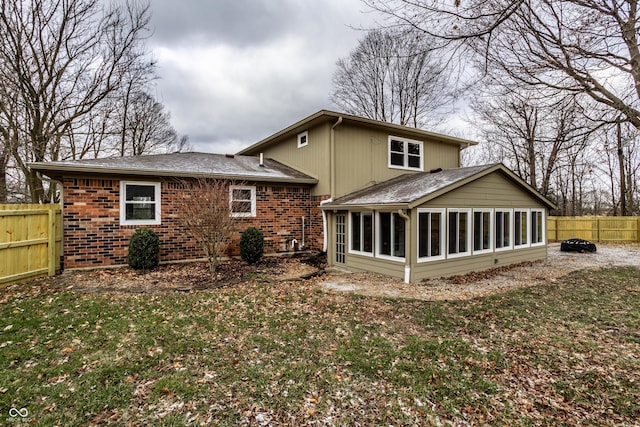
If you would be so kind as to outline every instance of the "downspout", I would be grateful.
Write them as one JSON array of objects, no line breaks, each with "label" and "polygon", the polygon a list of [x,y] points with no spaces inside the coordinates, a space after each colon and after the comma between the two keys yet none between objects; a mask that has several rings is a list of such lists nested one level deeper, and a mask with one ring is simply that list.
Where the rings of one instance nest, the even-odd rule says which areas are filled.
[{"label": "downspout", "polygon": [[330,198],[332,199],[336,197],[336,172],[335,157],[336,153],[335,142],[335,128],[341,124],[343,120],[342,116],[339,116],[336,122],[332,125],[330,133]]},{"label": "downspout", "polygon": [[411,271],[411,241],[410,218],[404,209],[398,209],[397,214],[405,220],[405,262],[404,283],[410,283]]},{"label": "downspout", "polygon": [[[320,202],[320,206],[332,202],[336,193],[336,181],[335,148],[335,128],[341,124],[343,120],[342,116],[339,116],[336,122],[332,126],[330,130],[330,145],[329,149],[330,167],[330,195],[329,199]],[[322,210],[323,228],[323,252],[327,252],[328,246],[328,231],[327,216],[325,210]]]}]

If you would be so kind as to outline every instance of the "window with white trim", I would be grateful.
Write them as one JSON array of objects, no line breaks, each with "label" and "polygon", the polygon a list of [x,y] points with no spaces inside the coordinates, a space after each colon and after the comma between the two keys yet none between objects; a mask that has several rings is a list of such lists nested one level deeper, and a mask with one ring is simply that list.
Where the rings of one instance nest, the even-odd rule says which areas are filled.
[{"label": "window with white trim", "polygon": [[473,252],[476,253],[490,252],[492,249],[492,242],[493,238],[492,227],[493,222],[492,217],[493,211],[490,209],[473,209]]},{"label": "window with white trim", "polygon": [[308,131],[304,131],[306,132],[299,133],[297,136],[297,147],[300,148],[304,147],[308,145]]},{"label": "window with white trim", "polygon": [[352,252],[365,254],[369,255],[373,255],[373,214],[370,212],[352,212],[350,218],[351,239],[350,250]]},{"label": "window with white trim", "polygon": [[231,216],[236,217],[256,217],[256,187],[252,186],[236,186],[232,185],[229,190],[230,192],[230,206]]},{"label": "window with white trim", "polygon": [[396,168],[414,170],[423,170],[423,142],[393,136],[389,136],[388,148],[389,146],[388,166],[391,168]]},{"label": "window with white trim", "polygon": [[512,235],[511,219],[512,211],[504,209],[496,209],[494,214],[495,238],[495,250],[503,250],[510,249],[512,246],[511,234]]},{"label": "window with white trim", "polygon": [[471,244],[470,209],[448,209],[448,248],[447,252],[449,257],[468,255],[472,252],[470,250]]},{"label": "window with white trim", "polygon": [[376,225],[378,230],[378,246],[377,251],[378,255],[396,258],[405,258],[405,221],[398,213],[386,212],[380,212],[378,215],[378,220]]},{"label": "window with white trim", "polygon": [[418,259],[422,261],[430,261],[440,259],[444,259],[445,255],[444,247],[445,247],[445,209],[418,209]]},{"label": "window with white trim", "polygon": [[544,210],[532,209],[531,212],[531,246],[539,245],[543,245],[545,242],[545,229]]},{"label": "window with white trim", "polygon": [[157,225],[161,223],[161,208],[160,204],[161,198],[161,184],[157,182],[125,181],[120,181],[120,225]]},{"label": "window with white trim", "polygon": [[528,222],[528,210],[519,209],[515,209],[513,214],[514,216],[514,246],[519,247],[528,246],[529,225]]}]

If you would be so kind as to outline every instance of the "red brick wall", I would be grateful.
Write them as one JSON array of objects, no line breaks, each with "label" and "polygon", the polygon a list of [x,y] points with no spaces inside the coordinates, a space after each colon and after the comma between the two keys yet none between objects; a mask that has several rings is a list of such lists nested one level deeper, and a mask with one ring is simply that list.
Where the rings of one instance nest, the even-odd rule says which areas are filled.
[{"label": "red brick wall", "polygon": [[[63,182],[64,190],[64,247],[63,264],[65,269],[118,265],[126,265],[129,239],[137,228],[152,228],[161,239],[160,262],[201,258],[205,255],[180,225],[178,219],[180,214],[176,201],[183,194],[176,183],[164,180],[161,185],[161,224],[145,226],[120,226],[120,179],[82,178],[65,178]],[[309,186],[295,185],[261,184],[256,185],[256,218],[238,218],[237,230],[227,251],[228,255],[238,255],[240,233],[252,225],[263,231],[265,238],[265,253],[291,251],[291,241],[295,239],[302,244],[302,217],[305,216],[305,250],[322,250],[322,215],[317,207],[321,198],[311,195]],[[154,181],[145,177],[144,181]]]}]

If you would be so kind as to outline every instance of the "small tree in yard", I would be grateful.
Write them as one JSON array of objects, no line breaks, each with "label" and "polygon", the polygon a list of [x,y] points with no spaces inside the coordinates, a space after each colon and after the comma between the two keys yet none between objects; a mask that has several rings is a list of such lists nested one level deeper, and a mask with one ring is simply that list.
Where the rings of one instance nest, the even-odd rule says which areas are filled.
[{"label": "small tree in yard", "polygon": [[250,227],[242,233],[240,241],[240,255],[243,260],[248,263],[255,263],[261,259],[264,249],[264,237],[261,231],[254,227]]},{"label": "small tree in yard", "polygon": [[180,214],[178,221],[198,243],[203,249],[208,260],[210,272],[214,273],[218,267],[220,254],[223,254],[231,239],[235,226],[235,217],[231,216],[229,189],[229,184],[226,180],[200,178],[195,180],[180,180],[179,183],[184,191],[184,197],[177,203]]}]

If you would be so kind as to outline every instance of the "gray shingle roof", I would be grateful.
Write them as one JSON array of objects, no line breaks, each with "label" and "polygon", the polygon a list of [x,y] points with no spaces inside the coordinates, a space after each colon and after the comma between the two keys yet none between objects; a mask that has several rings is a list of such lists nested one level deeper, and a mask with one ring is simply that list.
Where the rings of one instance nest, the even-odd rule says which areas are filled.
[{"label": "gray shingle roof", "polygon": [[499,163],[494,164],[417,173],[408,173],[372,186],[338,198],[331,203],[323,204],[323,208],[336,208],[394,206],[410,207],[414,203],[431,195],[435,196],[440,193],[449,191],[464,183],[466,180],[480,177],[497,170],[501,171],[522,186],[525,191],[529,192],[546,204],[553,208],[553,204],[542,196],[503,165]]},{"label": "gray shingle roof", "polygon": [[53,177],[81,173],[86,173],[118,175],[142,175],[146,176],[199,177],[205,176],[249,180],[275,182],[289,182],[315,184],[318,180],[272,159],[264,159],[264,167],[259,166],[259,157],[190,152],[180,153],[79,160],[56,162],[41,162],[28,164],[32,169]]}]

